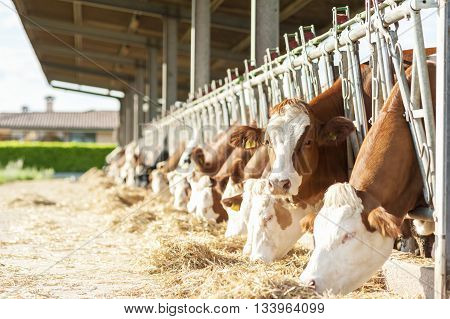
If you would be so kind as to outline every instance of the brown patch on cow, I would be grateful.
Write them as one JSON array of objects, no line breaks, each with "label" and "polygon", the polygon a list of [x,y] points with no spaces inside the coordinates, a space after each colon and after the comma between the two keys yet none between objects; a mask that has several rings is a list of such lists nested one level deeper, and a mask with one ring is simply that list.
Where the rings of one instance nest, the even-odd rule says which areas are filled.
[{"label": "brown patch on cow", "polygon": [[317,215],[317,212],[312,212],[308,214],[305,217],[300,220],[300,226],[303,232],[308,232],[313,233],[314,227],[314,222]]},{"label": "brown patch on cow", "polygon": [[176,151],[170,156],[162,170],[165,173],[167,173],[175,169],[178,165],[180,159],[186,147],[185,142],[181,142],[180,145]]},{"label": "brown patch on cow", "polygon": [[[398,82],[394,87],[388,99],[381,110],[378,118],[364,140],[354,166],[350,182],[353,187],[359,191],[358,196],[362,199],[364,207],[363,218],[366,228],[372,231],[377,230],[386,235],[395,238],[400,232],[399,227],[407,212],[411,211],[421,203],[423,198],[423,185],[411,135],[408,125],[404,118],[404,108]],[[433,106],[435,101],[435,63],[429,63],[428,68],[433,99]],[[410,83],[412,68],[407,68],[406,77]]]},{"label": "brown patch on cow", "polygon": [[218,193],[222,195],[225,189],[227,184],[230,177],[230,175],[226,175],[222,176],[218,176],[214,177],[213,182],[213,188],[215,188]]},{"label": "brown patch on cow", "polygon": [[[250,178],[260,178],[265,170],[265,169],[269,162],[269,157],[268,152],[266,146],[262,146],[256,151],[247,164],[244,169],[244,173],[243,180],[246,180]],[[270,170],[270,164],[269,167]]]},{"label": "brown patch on cow", "polygon": [[215,213],[219,215],[216,220],[219,223],[228,220],[228,215],[226,211],[222,205],[220,199],[221,201],[221,193],[220,195],[214,186],[212,189],[213,203],[213,204],[212,208]]},{"label": "brown patch on cow", "polygon": [[275,201],[274,206],[275,213],[277,220],[277,221],[283,231],[285,229],[292,224],[292,216],[288,209],[285,208],[282,204],[277,201]]},{"label": "brown patch on cow", "polygon": [[381,232],[382,236],[389,237],[396,239],[397,237],[401,235],[401,227],[402,219],[395,216],[385,211],[382,207],[378,207],[370,212],[362,214],[362,220],[367,230],[372,232],[376,231]]},{"label": "brown patch on cow", "polygon": [[190,158],[191,156],[191,161],[197,166],[203,167],[205,163],[205,156],[202,148],[198,147],[197,147],[193,149]]},{"label": "brown patch on cow", "polygon": [[337,145],[346,141],[346,139],[352,132],[356,130],[356,129],[352,121],[344,117],[334,117],[325,123],[321,128],[319,133],[318,140],[319,145]]},{"label": "brown patch on cow", "polygon": [[271,116],[275,114],[281,114],[283,113],[286,106],[292,106],[304,111],[308,113],[307,107],[307,103],[301,99],[299,98],[289,98],[276,105],[270,109],[270,114]]},{"label": "brown patch on cow", "polygon": [[241,159],[235,159],[232,164],[231,175],[230,177],[232,181],[234,184],[238,184],[242,182],[244,178],[244,165]]},{"label": "brown patch on cow", "polygon": [[264,140],[265,130],[260,128],[257,128],[249,126],[237,126],[233,131],[229,139],[229,144],[235,147],[239,147],[249,149],[253,149],[257,148],[263,144]]}]

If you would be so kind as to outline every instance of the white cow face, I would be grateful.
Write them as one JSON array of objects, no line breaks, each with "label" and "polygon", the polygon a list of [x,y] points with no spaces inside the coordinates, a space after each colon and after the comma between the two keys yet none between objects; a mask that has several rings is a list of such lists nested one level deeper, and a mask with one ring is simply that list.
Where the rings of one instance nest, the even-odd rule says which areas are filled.
[{"label": "white cow face", "polygon": [[388,236],[384,236],[378,231],[368,231],[362,220],[361,214],[363,210],[362,202],[351,185],[338,183],[330,187],[324,198],[324,204],[314,222],[314,232],[315,248],[306,268],[300,276],[300,280],[303,284],[314,287],[318,293],[328,291],[334,294],[346,294],[362,286],[382,265],[387,259],[393,247],[394,239]]},{"label": "white cow face", "polygon": [[188,212],[193,213],[199,218],[204,219],[215,222],[218,216],[213,209],[213,202],[212,185],[211,180],[209,176],[204,175],[197,179],[191,176],[187,179],[191,187],[191,195],[189,201],[187,205]]},{"label": "white cow face", "polygon": [[165,190],[166,190],[168,185],[167,180],[164,174],[161,170],[157,169],[156,169],[151,172],[151,188],[153,192],[153,193],[157,194]]},{"label": "white cow face", "polygon": [[240,212],[240,208],[242,199],[243,186],[242,183],[234,183],[232,179],[230,178],[227,183],[226,187],[222,196],[222,203],[228,215],[227,228],[225,233],[225,237],[231,237],[246,234],[247,232],[247,228],[245,223]]},{"label": "white cow face", "polygon": [[268,178],[271,190],[274,195],[297,195],[299,186],[301,185],[302,177],[294,167],[293,156],[297,144],[299,140],[305,132],[306,128],[310,125],[310,118],[306,111],[302,108],[290,105],[285,105],[283,109],[280,113],[276,113],[270,118],[266,132],[266,142],[269,146],[269,153],[272,170]]},{"label": "white cow face", "polygon": [[249,252],[251,260],[262,260],[265,262],[270,262],[283,257],[291,250],[302,234],[300,224],[300,220],[307,214],[307,210],[297,208],[291,210],[285,206],[286,202],[276,198],[270,193],[267,180],[259,180],[253,184],[250,214],[248,228],[248,235],[244,254]]},{"label": "white cow face", "polygon": [[187,174],[181,173],[174,171],[167,173],[169,183],[169,187],[170,191],[174,198],[173,207],[178,210],[186,210],[188,201],[189,200],[188,195],[189,189],[190,187],[187,181]]}]

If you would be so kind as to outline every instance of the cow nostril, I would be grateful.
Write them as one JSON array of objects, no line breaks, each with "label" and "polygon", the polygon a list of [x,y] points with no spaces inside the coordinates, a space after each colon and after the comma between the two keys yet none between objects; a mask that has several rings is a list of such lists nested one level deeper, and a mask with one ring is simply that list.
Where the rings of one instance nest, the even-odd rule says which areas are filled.
[{"label": "cow nostril", "polygon": [[308,286],[309,287],[315,289],[316,285],[315,279],[314,281],[313,279],[309,281]]},{"label": "cow nostril", "polygon": [[290,188],[291,184],[290,180],[283,180],[285,181],[281,181],[282,186],[283,190],[288,191]]}]

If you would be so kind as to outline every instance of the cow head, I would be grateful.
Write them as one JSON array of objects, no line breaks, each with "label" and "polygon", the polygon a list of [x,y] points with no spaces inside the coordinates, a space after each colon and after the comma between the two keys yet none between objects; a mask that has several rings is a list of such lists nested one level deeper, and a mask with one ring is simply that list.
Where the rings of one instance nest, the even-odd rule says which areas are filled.
[{"label": "cow head", "polygon": [[168,173],[167,174],[169,185],[169,189],[172,195],[174,200],[173,207],[178,210],[187,210],[187,205],[189,198],[190,186],[187,180],[187,173],[177,172],[176,170]]},{"label": "cow head", "polygon": [[299,223],[304,214],[292,211],[285,206],[286,202],[277,198],[270,193],[269,186],[269,181],[265,179],[260,179],[254,182],[251,193],[251,205],[248,226],[248,235],[245,249],[245,253],[249,254],[251,260],[261,260],[265,262],[271,262],[277,259],[284,257],[295,244],[300,237],[302,233]]},{"label": "cow head", "polygon": [[165,162],[161,162],[157,164],[157,168],[155,170],[151,171],[150,177],[151,181],[150,180],[151,186],[151,190],[152,188],[153,193],[157,194],[165,190],[168,185],[168,182],[166,176],[162,170],[165,164]]},{"label": "cow head", "polygon": [[300,276],[300,281],[304,284],[315,288],[317,292],[322,293],[326,291],[336,294],[350,292],[364,284],[382,265],[387,259],[393,247],[394,240],[400,232],[400,221],[386,212],[380,206],[373,209],[367,209],[353,187],[347,183],[339,183],[330,187],[324,196],[324,205],[315,219],[313,232],[315,245],[312,255],[306,268]]},{"label": "cow head", "polygon": [[272,194],[284,196],[296,195],[304,177],[312,176],[317,169],[319,160],[319,151],[320,147],[335,146],[345,141],[347,137],[355,128],[351,121],[342,117],[333,117],[324,124],[315,118],[305,102],[297,98],[286,100],[274,107],[271,111],[271,116],[266,129],[243,126],[236,128],[230,139],[230,143],[235,146],[249,148],[255,148],[264,144],[268,146],[269,157],[272,171],[269,176],[269,188]]}]

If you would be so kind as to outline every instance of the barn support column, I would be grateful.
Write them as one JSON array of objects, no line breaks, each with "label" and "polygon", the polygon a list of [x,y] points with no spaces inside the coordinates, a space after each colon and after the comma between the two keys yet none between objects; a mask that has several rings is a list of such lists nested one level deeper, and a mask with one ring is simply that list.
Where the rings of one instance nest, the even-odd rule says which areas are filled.
[{"label": "barn support column", "polygon": [[266,48],[273,48],[278,46],[279,42],[279,1],[251,0],[251,59],[256,61],[257,65],[262,65],[264,62],[264,57]]},{"label": "barn support column", "polygon": [[447,291],[449,289],[448,280],[450,273],[450,199],[448,195],[450,191],[450,104],[450,45],[449,41],[450,33],[450,6],[446,0],[439,0],[437,31],[437,53],[436,118],[436,157],[436,192],[435,215],[436,227],[435,232],[436,236],[435,253],[435,283],[434,288],[435,294],[435,298],[448,298]]},{"label": "barn support column", "polygon": [[125,95],[124,99],[125,113],[125,142],[126,144],[130,143],[133,139],[133,96],[129,90],[128,90]]},{"label": "barn support column", "polygon": [[177,20],[174,18],[165,18],[163,21],[163,52],[162,75],[162,97],[163,101],[162,110],[162,116],[165,116],[170,106],[174,104],[177,98]]},{"label": "barn support column", "polygon": [[159,112],[158,97],[158,72],[157,49],[153,47],[148,48],[147,65],[147,76],[148,80],[147,87],[147,95],[149,98],[148,104],[149,108],[147,113],[146,122],[150,122],[151,120],[155,119]]},{"label": "barn support column", "polygon": [[123,99],[119,99],[120,106],[119,113],[119,125],[117,133],[117,141],[119,146],[124,146],[126,143],[126,109],[125,98],[121,98]]},{"label": "barn support column", "polygon": [[191,40],[190,92],[193,96],[197,89],[210,82],[210,0],[192,0],[192,7]]},{"label": "barn support column", "polygon": [[144,103],[143,99],[145,94],[145,84],[144,80],[145,72],[144,67],[140,66],[137,69],[135,80],[135,90],[134,94],[135,96],[136,110],[135,108],[137,119],[137,137],[133,138],[136,140],[142,137],[142,130],[144,122],[144,109],[143,105]]}]

